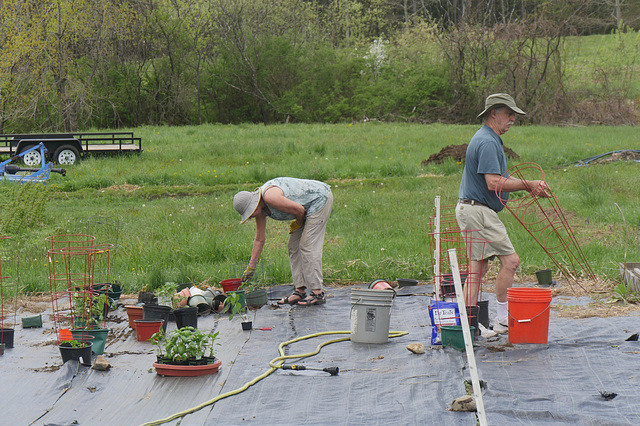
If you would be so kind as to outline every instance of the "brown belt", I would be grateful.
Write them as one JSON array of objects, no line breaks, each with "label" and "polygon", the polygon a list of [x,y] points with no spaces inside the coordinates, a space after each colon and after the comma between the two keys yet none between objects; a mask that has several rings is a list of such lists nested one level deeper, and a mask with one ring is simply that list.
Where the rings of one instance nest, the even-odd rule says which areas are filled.
[{"label": "brown belt", "polygon": [[459,199],[459,203],[472,205],[476,205],[486,207],[490,207],[487,205],[474,200],[464,199]]}]

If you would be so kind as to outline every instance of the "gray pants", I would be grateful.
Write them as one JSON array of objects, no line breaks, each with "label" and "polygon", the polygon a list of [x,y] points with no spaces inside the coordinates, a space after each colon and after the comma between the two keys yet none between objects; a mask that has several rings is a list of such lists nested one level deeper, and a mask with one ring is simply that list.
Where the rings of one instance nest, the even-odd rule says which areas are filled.
[{"label": "gray pants", "polygon": [[288,249],[293,280],[293,284],[295,288],[302,287],[313,290],[321,290],[323,282],[322,259],[324,239],[327,223],[331,213],[333,201],[333,196],[330,194],[325,205],[321,210],[310,216],[306,217],[305,223],[303,227],[290,234],[288,245]]}]

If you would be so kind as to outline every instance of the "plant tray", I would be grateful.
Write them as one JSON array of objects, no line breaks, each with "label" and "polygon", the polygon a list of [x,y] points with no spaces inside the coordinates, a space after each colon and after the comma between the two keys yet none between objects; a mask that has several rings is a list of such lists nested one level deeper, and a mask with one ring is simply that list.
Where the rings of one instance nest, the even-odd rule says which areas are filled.
[{"label": "plant tray", "polygon": [[219,360],[212,364],[202,365],[178,365],[154,363],[153,365],[158,375],[167,376],[186,377],[207,375],[217,373],[221,363]]}]

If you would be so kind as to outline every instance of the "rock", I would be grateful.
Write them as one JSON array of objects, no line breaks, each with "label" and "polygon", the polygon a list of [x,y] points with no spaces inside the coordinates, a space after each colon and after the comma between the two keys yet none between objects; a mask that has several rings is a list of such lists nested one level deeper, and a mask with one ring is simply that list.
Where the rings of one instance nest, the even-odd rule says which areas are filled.
[{"label": "rock", "polygon": [[419,343],[411,343],[413,344],[409,344],[406,348],[410,351],[417,354],[421,354],[425,353],[425,349],[423,344]]},{"label": "rock", "polygon": [[104,371],[108,370],[111,366],[107,360],[101,355],[97,355],[96,359],[92,368],[99,371]]},{"label": "rock", "polygon": [[457,398],[452,401],[450,411],[463,411],[472,412],[476,411],[476,405],[475,398],[470,395],[467,395]]}]

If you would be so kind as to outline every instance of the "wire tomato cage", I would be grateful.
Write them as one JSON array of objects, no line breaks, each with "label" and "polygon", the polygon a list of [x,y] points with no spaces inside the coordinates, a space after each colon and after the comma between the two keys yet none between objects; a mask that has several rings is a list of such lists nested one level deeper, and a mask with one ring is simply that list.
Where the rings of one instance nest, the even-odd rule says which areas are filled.
[{"label": "wire tomato cage", "polygon": [[[586,290],[579,282],[579,277],[586,277],[595,281],[597,279],[585,257],[560,205],[558,198],[550,190],[540,191],[540,188],[532,187],[528,182],[535,181],[545,182],[545,173],[540,166],[534,163],[523,163],[510,169],[502,177],[495,191],[497,195],[505,207],[528,232],[535,240],[569,282],[578,285],[582,290]],[[503,199],[503,189],[508,177],[519,179],[524,182],[527,191],[515,198],[505,194]],[[520,195],[520,193],[512,193],[512,195]]]},{"label": "wire tomato cage", "polygon": [[[62,337],[60,331],[70,328],[79,328],[85,330],[98,327],[105,327],[109,304],[107,294],[110,285],[108,283],[111,250],[114,244],[96,244],[93,236],[75,234],[49,237],[45,240],[52,243],[52,248],[48,250],[49,273],[53,318],[56,332],[60,341],[68,339]],[[100,282],[95,282],[98,276]]]},{"label": "wire tomato cage", "polygon": [[[458,260],[459,272],[465,295],[465,300],[477,300],[481,293],[483,277],[482,271],[474,271],[470,262],[472,251],[478,259],[484,258],[484,248],[487,241],[475,236],[476,230],[461,231],[455,216],[455,205],[439,206],[440,199],[436,196],[434,214],[430,221],[430,232],[428,238],[433,257],[431,258],[434,281],[435,299],[445,301],[450,300],[456,296],[453,275],[449,258],[447,254],[450,249],[454,249]],[[475,290],[475,299],[470,293]]]}]

